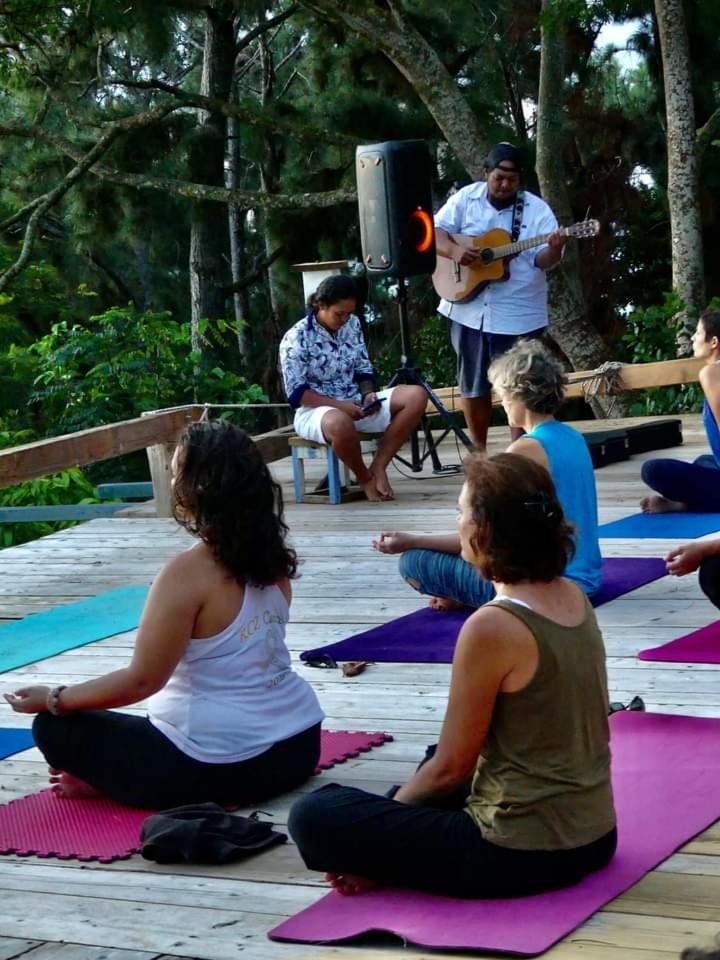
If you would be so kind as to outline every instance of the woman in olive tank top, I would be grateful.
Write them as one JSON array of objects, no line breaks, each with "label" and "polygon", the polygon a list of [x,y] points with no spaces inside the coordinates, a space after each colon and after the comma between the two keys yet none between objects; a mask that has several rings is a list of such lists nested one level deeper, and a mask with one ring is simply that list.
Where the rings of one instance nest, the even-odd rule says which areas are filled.
[{"label": "woman in olive tank top", "polygon": [[610,862],[616,847],[615,815],[611,790],[607,690],[603,641],[592,608],[580,588],[561,576],[573,548],[572,531],[563,516],[550,475],[543,467],[518,455],[504,454],[488,459],[466,459],[466,480],[460,496],[458,524],[464,558],[495,584],[497,598],[472,614],[460,632],[453,662],[448,703],[440,738],[408,783],[384,797],[332,783],[299,800],[290,811],[289,828],[309,868],[324,871],[340,893],[359,893],[378,884],[413,887],[451,896],[470,897],[520,896],[571,885]]}]

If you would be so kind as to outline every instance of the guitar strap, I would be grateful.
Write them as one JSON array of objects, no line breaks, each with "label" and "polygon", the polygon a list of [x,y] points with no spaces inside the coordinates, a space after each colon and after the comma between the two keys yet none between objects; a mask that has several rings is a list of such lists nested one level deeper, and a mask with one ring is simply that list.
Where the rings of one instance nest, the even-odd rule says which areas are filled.
[{"label": "guitar strap", "polygon": [[524,210],[525,199],[523,191],[518,191],[513,208],[511,236],[511,243],[515,243],[518,241],[521,227]]}]

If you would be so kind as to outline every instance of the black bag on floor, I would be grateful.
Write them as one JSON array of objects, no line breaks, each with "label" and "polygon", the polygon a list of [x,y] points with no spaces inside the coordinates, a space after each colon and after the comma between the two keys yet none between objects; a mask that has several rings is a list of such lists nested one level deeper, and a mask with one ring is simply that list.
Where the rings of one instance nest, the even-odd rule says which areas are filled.
[{"label": "black bag on floor", "polygon": [[271,823],[258,821],[255,817],[234,816],[217,804],[210,802],[183,806],[160,812],[147,818],[143,823],[140,834],[142,857],[161,863],[225,864],[244,858],[287,840],[287,835],[273,831]]},{"label": "black bag on floor", "polygon": [[625,429],[592,432],[584,434],[585,439],[588,446],[594,468],[596,469],[606,465],[623,461],[629,459],[630,453],[630,447],[628,435]]},{"label": "black bag on floor", "polygon": [[681,419],[665,419],[653,422],[625,428],[629,442],[630,455],[677,446],[683,444],[682,427]]}]

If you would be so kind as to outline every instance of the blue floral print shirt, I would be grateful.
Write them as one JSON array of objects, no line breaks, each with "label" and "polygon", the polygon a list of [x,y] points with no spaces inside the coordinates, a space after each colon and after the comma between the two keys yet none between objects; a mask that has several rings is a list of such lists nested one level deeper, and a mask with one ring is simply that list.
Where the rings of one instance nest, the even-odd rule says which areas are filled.
[{"label": "blue floral print shirt", "polygon": [[287,331],[281,341],[279,351],[280,363],[285,391],[291,406],[297,409],[301,404],[301,398],[307,388],[319,394],[341,400],[361,400],[358,381],[372,380],[374,390],[374,371],[369,359],[359,319],[352,313],[335,335],[318,323],[314,316],[310,313]]}]

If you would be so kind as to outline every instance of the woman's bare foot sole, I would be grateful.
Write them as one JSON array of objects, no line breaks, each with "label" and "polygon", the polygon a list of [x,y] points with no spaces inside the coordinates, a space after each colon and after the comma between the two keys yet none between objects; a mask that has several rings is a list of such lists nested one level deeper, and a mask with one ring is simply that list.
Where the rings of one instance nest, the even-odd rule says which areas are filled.
[{"label": "woman's bare foot sole", "polygon": [[326,873],[326,879],[332,886],[335,890],[344,895],[355,895],[365,893],[375,889],[381,885],[378,882],[364,877],[352,874],[344,874]]},{"label": "woman's bare foot sole", "polygon": [[686,503],[670,500],[660,495],[655,494],[646,497],[641,500],[640,505],[643,512],[648,513],[687,512],[688,508]]},{"label": "woman's bare foot sole", "polygon": [[49,767],[50,779],[53,791],[57,796],[68,799],[96,798],[102,795],[100,792],[85,782],[64,771],[62,771]]},{"label": "woman's bare foot sole", "polygon": [[439,611],[447,611],[464,608],[464,604],[462,604],[449,598],[439,597],[432,597],[429,602],[429,607],[434,610]]}]

